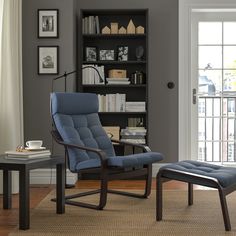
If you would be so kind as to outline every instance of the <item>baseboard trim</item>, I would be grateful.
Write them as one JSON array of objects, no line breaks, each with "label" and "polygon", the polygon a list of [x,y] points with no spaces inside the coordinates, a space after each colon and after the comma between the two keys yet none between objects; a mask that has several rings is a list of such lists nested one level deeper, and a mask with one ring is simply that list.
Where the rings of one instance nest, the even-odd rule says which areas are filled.
[{"label": "baseboard trim", "polygon": [[[56,182],[56,170],[54,169],[35,169],[37,170],[32,170],[30,173],[30,184],[55,184]],[[77,180],[77,174],[75,174],[71,172],[67,169],[66,178],[66,183],[69,184],[75,184]]]},{"label": "baseboard trim", "polygon": [[[32,170],[30,173],[30,183],[33,184],[55,184],[56,182],[56,170],[54,169],[35,169],[37,170]],[[67,184],[75,184],[77,180],[77,174],[75,174],[67,170]],[[155,163],[153,164],[152,173],[152,177],[156,177],[157,174],[160,168],[161,167],[167,164],[168,163]]]}]

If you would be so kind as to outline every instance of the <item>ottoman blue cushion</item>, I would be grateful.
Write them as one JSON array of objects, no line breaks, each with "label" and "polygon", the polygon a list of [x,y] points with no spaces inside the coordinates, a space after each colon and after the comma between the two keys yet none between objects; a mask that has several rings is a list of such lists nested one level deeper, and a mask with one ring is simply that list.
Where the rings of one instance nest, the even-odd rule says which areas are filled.
[{"label": "ottoman blue cushion", "polygon": [[[160,168],[160,170],[169,168],[168,169],[168,170],[172,169],[173,170],[183,171],[183,172],[196,174],[204,176],[211,177],[217,179],[220,185],[224,188],[236,183],[236,168],[230,167],[225,167],[197,161],[186,160],[188,161],[183,161],[176,163],[166,165]],[[174,172],[173,174],[169,173],[166,177],[170,177],[174,179],[176,179],[174,176]],[[188,179],[192,177],[190,175],[189,177],[185,177],[185,179],[180,180],[184,181],[188,182]],[[168,176],[171,175],[173,176]]]}]

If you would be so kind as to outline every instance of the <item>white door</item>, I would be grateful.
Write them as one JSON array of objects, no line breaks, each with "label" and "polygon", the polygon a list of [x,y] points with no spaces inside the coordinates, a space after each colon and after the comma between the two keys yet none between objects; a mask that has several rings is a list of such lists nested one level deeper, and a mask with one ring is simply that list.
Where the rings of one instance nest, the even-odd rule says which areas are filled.
[{"label": "white door", "polygon": [[191,144],[192,142],[191,155],[201,161],[219,163],[232,163],[236,162],[236,115],[235,111],[236,107],[236,14],[228,12],[218,12],[210,11],[201,12],[197,11],[192,13],[191,38],[191,88],[192,96],[191,115],[192,119],[191,126]]}]

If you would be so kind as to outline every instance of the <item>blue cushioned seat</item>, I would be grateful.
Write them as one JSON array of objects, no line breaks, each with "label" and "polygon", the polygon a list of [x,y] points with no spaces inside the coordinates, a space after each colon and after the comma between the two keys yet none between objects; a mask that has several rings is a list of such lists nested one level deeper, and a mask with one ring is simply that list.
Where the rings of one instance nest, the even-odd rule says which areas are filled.
[{"label": "blue cushioned seat", "polygon": [[[153,163],[163,160],[163,155],[157,152],[152,152],[147,146],[113,140],[110,139],[103,128],[98,115],[98,98],[96,94],[88,93],[53,93],[51,96],[51,112],[56,131],[52,132],[56,141],[64,146],[66,150],[68,158],[68,165],[70,170],[75,173],[79,173],[81,171],[93,171],[96,169],[100,169],[102,178],[103,187],[101,191],[100,204],[96,207],[101,210],[104,206],[106,201],[107,184],[106,182],[111,179],[120,179],[135,176],[144,176],[146,183],[145,194],[141,197],[146,197],[150,194],[151,188],[152,163]],[[132,155],[120,156],[116,155],[112,142],[115,142],[121,145],[128,145],[134,148],[137,148],[143,152],[140,153],[133,153]],[[121,170],[124,172],[123,177]],[[136,196],[134,193],[132,196]]]},{"label": "blue cushioned seat", "polygon": [[177,170],[186,172],[200,175],[210,177],[217,179],[222,187],[227,187],[231,185],[236,183],[236,169],[232,167],[225,167],[217,165],[201,162],[197,161],[185,160],[187,161],[183,161],[176,163],[166,165],[161,168],[168,169]]}]

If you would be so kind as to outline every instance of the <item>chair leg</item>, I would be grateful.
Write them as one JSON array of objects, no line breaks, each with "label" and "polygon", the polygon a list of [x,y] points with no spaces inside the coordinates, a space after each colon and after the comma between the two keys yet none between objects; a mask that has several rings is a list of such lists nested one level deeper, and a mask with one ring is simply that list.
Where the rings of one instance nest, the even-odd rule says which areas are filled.
[{"label": "chair leg", "polygon": [[227,203],[226,200],[226,196],[222,189],[219,188],[218,191],[219,191],[219,195],[220,199],[222,212],[224,221],[225,229],[226,231],[230,231],[231,229],[231,225],[229,216],[228,211]]},{"label": "chair leg", "polygon": [[[76,206],[93,209],[101,210],[105,207],[107,199],[108,185],[108,181],[107,174],[104,174],[101,179],[101,189],[84,192],[65,196],[65,204]],[[99,201],[98,205],[82,202],[71,200],[72,199],[90,195],[94,194],[98,194],[96,193],[100,193]],[[54,198],[50,200],[56,203],[56,199]]]},{"label": "chair leg", "polygon": [[162,219],[162,193],[163,195],[162,186],[162,179],[160,174],[158,174],[156,180],[156,221],[161,221]]},{"label": "chair leg", "polygon": [[100,189],[101,189],[100,195],[100,199],[98,207],[99,210],[102,210],[105,206],[107,201],[108,185],[108,181],[107,174],[104,174],[102,177],[101,181],[101,185]]},{"label": "chair leg", "polygon": [[152,180],[152,166],[151,164],[146,167],[147,168],[147,172],[145,182],[145,189],[144,194],[139,194],[122,191],[116,190],[110,190],[109,188],[108,193],[117,194],[130,197],[141,198],[148,198],[148,196],[149,196],[151,192]]},{"label": "chair leg", "polygon": [[188,203],[189,207],[191,205],[193,205],[193,184],[188,182]]},{"label": "chair leg", "polygon": [[148,172],[146,178],[145,192],[144,195],[145,198],[148,198],[151,192],[152,182],[152,165],[148,165],[147,170]]}]

